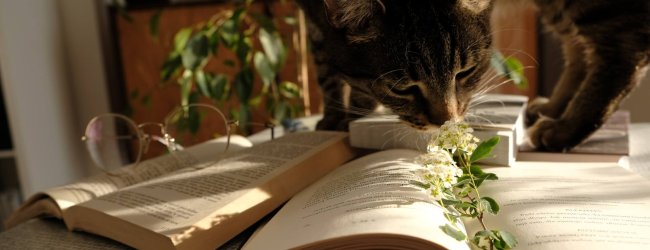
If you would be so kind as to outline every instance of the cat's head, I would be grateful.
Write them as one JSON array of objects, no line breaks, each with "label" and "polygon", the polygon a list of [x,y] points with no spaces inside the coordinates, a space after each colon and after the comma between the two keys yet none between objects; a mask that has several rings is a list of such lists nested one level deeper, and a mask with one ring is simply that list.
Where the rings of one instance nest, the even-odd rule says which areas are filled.
[{"label": "cat's head", "polygon": [[345,50],[333,59],[339,68],[347,77],[352,78],[351,85],[373,95],[375,99],[398,115],[405,121],[414,127],[423,129],[432,125],[440,125],[447,120],[461,118],[467,109],[470,99],[482,86],[481,76],[488,70],[491,53],[491,33],[489,23],[491,0],[325,0],[329,23],[337,29],[347,44]]}]

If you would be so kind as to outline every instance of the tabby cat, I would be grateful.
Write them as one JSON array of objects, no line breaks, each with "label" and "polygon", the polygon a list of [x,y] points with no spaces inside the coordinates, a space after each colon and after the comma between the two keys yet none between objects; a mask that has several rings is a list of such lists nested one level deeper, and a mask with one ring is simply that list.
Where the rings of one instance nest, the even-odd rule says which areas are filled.
[{"label": "tabby cat", "polygon": [[[345,130],[349,121],[369,113],[380,104],[390,109],[404,121],[416,128],[423,129],[441,124],[450,119],[462,118],[472,98],[490,88],[481,78],[488,69],[492,50],[489,20],[493,3],[487,0],[298,0],[310,22],[310,36],[318,71],[318,79],[324,94],[324,117],[317,125],[317,129],[334,130]],[[544,22],[562,41],[566,62],[565,69],[550,99],[539,98],[531,102],[527,110],[527,119],[532,143],[541,149],[557,151],[567,150],[580,142],[598,128],[639,81],[649,63],[650,51],[650,0],[525,0],[536,4]],[[343,89],[347,84],[351,90],[348,100],[344,99]]]}]

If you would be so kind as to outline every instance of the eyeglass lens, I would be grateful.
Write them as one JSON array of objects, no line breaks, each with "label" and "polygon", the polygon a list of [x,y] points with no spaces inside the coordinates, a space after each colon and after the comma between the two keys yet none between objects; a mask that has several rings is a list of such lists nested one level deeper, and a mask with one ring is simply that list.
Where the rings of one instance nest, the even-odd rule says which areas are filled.
[{"label": "eyeglass lens", "polygon": [[141,148],[141,141],[138,133],[138,129],[133,122],[125,117],[110,114],[108,115],[99,116],[91,120],[87,126],[85,136],[85,143],[92,160],[100,167],[108,171],[118,168],[126,164],[137,161],[139,156],[139,152]]}]

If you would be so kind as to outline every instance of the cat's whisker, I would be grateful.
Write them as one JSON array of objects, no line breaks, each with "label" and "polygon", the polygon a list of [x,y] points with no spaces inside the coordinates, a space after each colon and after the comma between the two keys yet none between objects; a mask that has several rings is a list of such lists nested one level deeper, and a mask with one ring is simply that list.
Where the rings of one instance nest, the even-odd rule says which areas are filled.
[{"label": "cat's whisker", "polygon": [[380,75],[371,82],[371,88],[373,88],[375,83],[386,76],[394,72],[401,71],[405,70],[403,69],[405,68],[401,68],[397,69],[391,70]]},{"label": "cat's whisker", "polygon": [[501,51],[506,52],[517,52],[515,53],[511,53],[510,56],[514,56],[515,54],[519,54],[524,56],[534,62],[535,65],[540,65],[539,61],[533,56],[525,51],[521,49],[506,48],[502,48]]},{"label": "cat's whisker", "polygon": [[495,125],[495,124],[491,119],[478,115],[473,114],[469,114],[469,117],[472,117],[476,119],[474,120],[481,120],[487,124],[491,125]]},{"label": "cat's whisker", "polygon": [[[476,92],[475,92],[473,96],[482,95],[491,91],[499,87],[504,84],[515,81],[511,79],[508,79],[494,85],[490,85],[486,84],[484,88],[480,89]],[[471,109],[471,106],[470,107]]]},{"label": "cat's whisker", "polygon": [[389,89],[390,90],[388,91],[387,90],[381,98],[382,102],[388,95],[388,92],[390,91],[392,91],[392,89],[402,81],[405,80],[407,80],[407,78],[408,77],[404,76],[400,78],[394,82],[392,86],[391,85]]}]

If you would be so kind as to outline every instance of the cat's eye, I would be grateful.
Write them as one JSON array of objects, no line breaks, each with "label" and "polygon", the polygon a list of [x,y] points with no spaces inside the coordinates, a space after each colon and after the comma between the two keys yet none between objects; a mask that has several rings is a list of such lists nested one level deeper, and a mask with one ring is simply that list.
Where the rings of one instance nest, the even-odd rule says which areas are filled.
[{"label": "cat's eye", "polygon": [[420,95],[421,91],[419,86],[417,85],[409,85],[411,86],[401,87],[394,87],[390,89],[390,91],[399,96],[415,96]]},{"label": "cat's eye", "polygon": [[475,64],[474,66],[468,67],[464,69],[457,73],[456,74],[455,79],[456,77],[456,80],[464,79],[471,75],[476,69],[476,68]]}]

